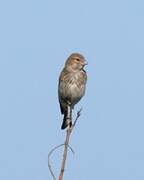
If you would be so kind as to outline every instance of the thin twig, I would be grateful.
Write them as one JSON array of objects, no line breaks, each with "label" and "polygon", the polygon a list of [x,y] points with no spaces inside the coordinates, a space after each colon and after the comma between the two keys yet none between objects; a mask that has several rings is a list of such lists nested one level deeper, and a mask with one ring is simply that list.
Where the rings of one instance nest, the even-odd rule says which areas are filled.
[{"label": "thin twig", "polygon": [[77,115],[75,120],[73,124],[73,128],[74,128],[77,122],[77,121],[81,114],[82,108],[77,112]]},{"label": "thin twig", "polygon": [[70,137],[71,131],[70,127],[68,130],[67,130],[65,143],[64,148],[63,158],[61,168],[59,179],[60,180],[64,179],[63,178],[65,168],[67,156],[67,151]]},{"label": "thin twig", "polygon": [[63,158],[62,162],[61,167],[59,178],[59,180],[63,180],[63,179],[65,168],[67,156],[67,152],[69,144],[70,136],[74,127],[75,127],[77,121],[81,114],[82,109],[80,109],[77,113],[76,119],[75,120],[71,127],[69,126],[66,133],[66,138],[64,148]]},{"label": "thin twig", "polygon": [[[48,166],[51,174],[53,178],[53,180],[56,180],[56,178],[53,172],[50,161],[50,158],[54,151],[62,146],[66,145],[64,144],[65,143],[61,144],[55,147],[49,152],[48,157]],[[74,155],[74,151],[70,145],[68,145],[68,149],[69,147],[72,152]]]}]

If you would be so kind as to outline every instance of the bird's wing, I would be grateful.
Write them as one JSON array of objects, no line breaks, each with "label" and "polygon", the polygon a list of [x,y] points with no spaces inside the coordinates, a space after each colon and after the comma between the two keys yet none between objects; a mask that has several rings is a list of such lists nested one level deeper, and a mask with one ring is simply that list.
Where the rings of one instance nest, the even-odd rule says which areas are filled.
[{"label": "bird's wing", "polygon": [[60,109],[62,114],[64,114],[64,110],[60,101],[59,100],[60,105]]},{"label": "bird's wing", "polygon": [[58,95],[60,107],[61,113],[64,114],[64,109],[62,105],[62,100],[60,92],[61,87],[60,87],[63,80],[63,71],[62,71],[59,78],[59,83],[58,87],[59,85],[58,90]]}]

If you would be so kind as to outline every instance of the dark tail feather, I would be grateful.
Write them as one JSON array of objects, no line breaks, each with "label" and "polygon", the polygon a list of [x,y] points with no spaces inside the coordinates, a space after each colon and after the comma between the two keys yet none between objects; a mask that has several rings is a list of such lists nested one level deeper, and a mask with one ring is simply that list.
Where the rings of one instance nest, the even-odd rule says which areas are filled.
[{"label": "dark tail feather", "polygon": [[61,129],[64,129],[68,127],[66,126],[70,126],[71,128],[72,123],[70,119],[70,118],[67,117],[67,113],[64,113],[63,123],[62,124]]}]

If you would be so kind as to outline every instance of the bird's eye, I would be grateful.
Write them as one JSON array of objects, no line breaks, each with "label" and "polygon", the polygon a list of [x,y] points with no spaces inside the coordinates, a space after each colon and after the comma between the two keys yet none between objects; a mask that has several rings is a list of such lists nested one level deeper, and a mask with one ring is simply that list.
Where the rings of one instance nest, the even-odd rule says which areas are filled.
[{"label": "bird's eye", "polygon": [[76,58],[76,61],[80,61],[80,59],[78,58]]}]

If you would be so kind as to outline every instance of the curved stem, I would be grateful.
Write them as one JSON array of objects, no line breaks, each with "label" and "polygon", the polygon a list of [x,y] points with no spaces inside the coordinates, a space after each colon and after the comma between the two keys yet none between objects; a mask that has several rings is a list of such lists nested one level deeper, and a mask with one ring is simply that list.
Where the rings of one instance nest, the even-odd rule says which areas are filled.
[{"label": "curved stem", "polygon": [[81,109],[77,112],[77,116],[73,124],[71,125],[73,126],[69,126],[66,133],[66,139],[64,145],[64,149],[63,158],[61,166],[60,175],[59,176],[59,180],[63,180],[63,179],[65,168],[67,156],[67,152],[69,144],[70,136],[72,132],[72,131],[76,124],[79,117],[80,117],[82,109]]}]

